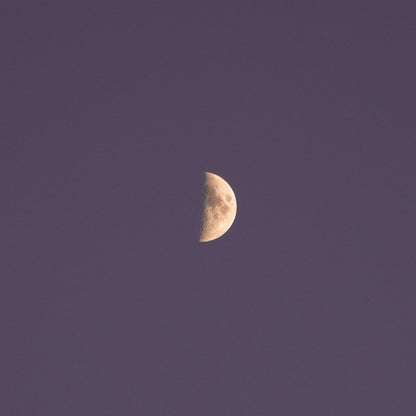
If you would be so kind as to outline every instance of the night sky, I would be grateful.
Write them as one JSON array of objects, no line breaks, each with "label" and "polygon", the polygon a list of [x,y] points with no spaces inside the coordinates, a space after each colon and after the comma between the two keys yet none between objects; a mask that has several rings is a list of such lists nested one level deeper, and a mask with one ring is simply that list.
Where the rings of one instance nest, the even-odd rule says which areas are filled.
[{"label": "night sky", "polygon": [[[1,71],[0,184],[0,337],[0,415],[9,416],[384,416],[416,414],[416,255],[416,134],[416,31],[414,2],[262,1],[5,1],[0,6]],[[199,243],[206,170],[222,177],[231,185],[238,201],[237,218],[227,234],[212,242]]]}]

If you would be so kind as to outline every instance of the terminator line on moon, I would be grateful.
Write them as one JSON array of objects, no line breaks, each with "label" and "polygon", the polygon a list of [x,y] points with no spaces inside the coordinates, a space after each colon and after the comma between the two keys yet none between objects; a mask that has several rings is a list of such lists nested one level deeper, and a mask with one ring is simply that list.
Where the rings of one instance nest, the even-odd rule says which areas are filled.
[{"label": "terminator line on moon", "polygon": [[206,193],[202,226],[199,242],[206,242],[214,240],[226,233],[233,223],[236,216],[237,208],[237,204],[235,195],[229,184],[219,176],[209,172],[205,172],[205,189]]}]

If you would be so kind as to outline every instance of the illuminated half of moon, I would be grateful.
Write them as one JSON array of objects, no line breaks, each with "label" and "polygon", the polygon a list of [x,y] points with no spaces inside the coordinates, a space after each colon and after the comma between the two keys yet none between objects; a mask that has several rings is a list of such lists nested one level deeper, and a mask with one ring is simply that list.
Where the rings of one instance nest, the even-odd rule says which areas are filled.
[{"label": "illuminated half of moon", "polygon": [[228,231],[235,219],[237,210],[237,204],[234,192],[228,183],[219,176],[209,172],[205,172],[205,199],[202,228],[199,242],[207,242],[218,238]]}]

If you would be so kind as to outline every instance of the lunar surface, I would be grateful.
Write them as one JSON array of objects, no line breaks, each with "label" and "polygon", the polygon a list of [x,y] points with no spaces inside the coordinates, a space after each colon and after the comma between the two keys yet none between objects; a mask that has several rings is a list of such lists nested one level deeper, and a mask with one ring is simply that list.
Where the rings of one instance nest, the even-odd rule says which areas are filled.
[{"label": "lunar surface", "polygon": [[237,204],[234,192],[228,183],[219,176],[209,172],[205,172],[205,190],[206,194],[204,208],[202,228],[199,242],[204,242],[211,241],[218,238],[228,231],[235,219],[237,210]]}]

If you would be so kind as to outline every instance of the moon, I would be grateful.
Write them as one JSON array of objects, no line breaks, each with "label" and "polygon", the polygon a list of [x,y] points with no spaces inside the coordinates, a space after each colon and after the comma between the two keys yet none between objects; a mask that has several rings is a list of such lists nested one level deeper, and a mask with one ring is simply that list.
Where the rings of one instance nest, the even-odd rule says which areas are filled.
[{"label": "moon", "polygon": [[209,172],[205,172],[205,200],[201,234],[200,235],[200,242],[206,242],[214,240],[226,233],[233,223],[236,216],[237,208],[237,204],[235,195],[230,185],[223,179],[219,176]]}]

